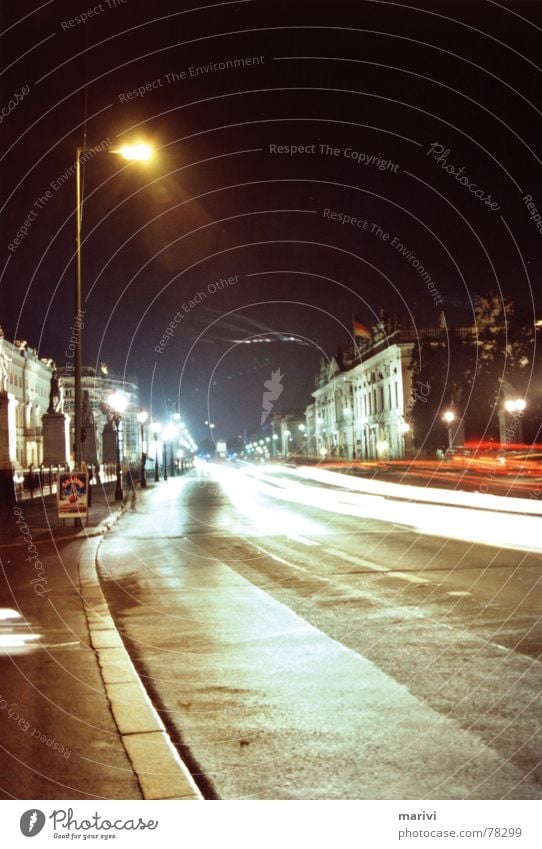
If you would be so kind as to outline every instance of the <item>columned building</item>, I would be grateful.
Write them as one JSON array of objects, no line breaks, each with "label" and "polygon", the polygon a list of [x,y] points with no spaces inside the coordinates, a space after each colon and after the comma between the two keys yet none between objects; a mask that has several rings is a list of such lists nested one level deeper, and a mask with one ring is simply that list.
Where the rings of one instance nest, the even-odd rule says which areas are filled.
[{"label": "columned building", "polygon": [[[115,437],[108,400],[113,391],[121,391],[127,396],[128,404],[120,423],[120,442],[121,460],[133,464],[140,462],[142,446],[141,445],[140,426],[137,420],[137,414],[140,408],[137,379],[133,376],[123,375],[109,371],[106,365],[102,364],[101,368],[83,367],[81,380],[83,396],[83,427],[85,434],[83,445],[83,456],[86,462],[101,464],[115,462]],[[73,370],[69,372],[59,369],[64,389],[64,411],[70,416],[72,430],[71,441],[73,444],[74,411],[75,407]]]},{"label": "columned building", "polygon": [[400,340],[400,336],[394,343],[375,353],[353,368],[351,374],[353,388],[354,420],[354,456],[359,459],[398,459],[407,456],[410,452],[411,433],[408,421],[408,406],[411,395],[411,375],[409,366],[414,343]]},{"label": "columned building", "polygon": [[314,401],[306,410],[306,430],[309,453],[320,458],[375,459],[400,459],[412,453],[412,435],[409,419],[412,396],[410,363],[416,338],[416,332],[402,329],[396,324],[381,322],[373,328],[371,339],[360,344],[351,342],[336,356],[327,361],[323,360],[316,381],[316,389],[312,394]]},{"label": "columned building", "polygon": [[314,407],[306,418],[307,443],[318,457],[353,457],[354,434],[353,384],[350,372],[342,368],[335,356],[329,362],[323,360],[317,380],[317,388],[313,393]]},{"label": "columned building", "polygon": [[16,446],[17,465],[27,469],[30,465],[39,466],[43,460],[42,418],[48,408],[52,373],[51,360],[39,358],[37,352],[24,341],[16,340],[13,344],[3,337],[3,350],[9,361],[7,390],[15,398]]}]

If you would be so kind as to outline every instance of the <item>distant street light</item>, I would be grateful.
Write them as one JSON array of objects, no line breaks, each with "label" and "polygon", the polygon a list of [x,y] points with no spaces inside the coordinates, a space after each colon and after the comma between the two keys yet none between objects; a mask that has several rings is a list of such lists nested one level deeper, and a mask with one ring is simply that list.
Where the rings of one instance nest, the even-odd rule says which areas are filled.
[{"label": "distant street light", "polygon": [[512,413],[518,412],[523,412],[526,407],[526,403],[524,399],[508,399],[505,403],[505,408],[507,412]]},{"label": "distant street light", "polygon": [[[522,417],[527,405],[525,399],[512,397],[505,400],[504,405],[504,409],[499,410],[499,434],[500,442],[507,444],[514,441],[518,443],[523,443],[523,426]],[[512,416],[514,427],[516,430],[516,436],[515,440],[510,438],[513,433],[513,428],[508,429],[506,425],[506,418],[505,411]]]},{"label": "distant street light", "polygon": [[443,421],[447,424],[448,438],[448,442],[450,450],[453,446],[453,440],[452,425],[456,418],[456,414],[451,410],[446,410],[442,416]]},{"label": "distant street light", "polygon": [[116,477],[115,500],[119,501],[123,501],[122,478],[122,472],[120,450],[120,424],[122,416],[128,405],[128,397],[121,391],[114,390],[110,395],[108,399],[109,406],[113,411],[113,420],[115,424],[116,446]]},{"label": "distant street light", "polygon": [[154,440],[155,473],[154,476],[155,482],[159,482],[159,474],[158,451],[158,436],[162,428],[161,422],[154,421],[151,425],[151,430],[153,434]]},{"label": "distant street light", "polygon": [[148,418],[148,413],[144,410],[140,410],[137,415],[137,419],[140,425],[141,449],[141,465],[140,482],[141,488],[146,488],[147,486],[145,467],[146,463],[147,455],[144,437],[144,426]]},{"label": "distant street light", "polygon": [[[170,447],[170,473],[173,477],[176,473],[176,469],[174,459],[174,445],[177,441],[179,429],[177,425],[171,423],[166,426],[164,431],[165,449],[165,463],[167,466],[167,444],[169,441]],[[176,452],[176,445],[175,450]]]},{"label": "distant street light", "polygon": [[[82,374],[82,265],[81,252],[82,206],[81,156],[89,151],[98,152],[93,148],[79,145],[76,149],[76,251],[75,326],[73,332],[75,337],[74,366],[74,460],[76,469],[81,469],[83,456],[82,443],[82,417],[83,413]],[[128,160],[148,160],[152,154],[152,149],[147,145],[139,143],[135,145],[127,145],[109,152],[119,154]]]}]

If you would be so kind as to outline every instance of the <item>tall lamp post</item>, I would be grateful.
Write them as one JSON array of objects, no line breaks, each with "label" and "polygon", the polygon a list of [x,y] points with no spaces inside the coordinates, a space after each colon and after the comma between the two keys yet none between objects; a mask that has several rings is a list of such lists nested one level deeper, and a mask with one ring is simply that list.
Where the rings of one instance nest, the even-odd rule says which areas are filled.
[{"label": "tall lamp post", "polygon": [[155,461],[154,478],[155,482],[159,482],[159,472],[158,449],[158,436],[162,428],[161,422],[154,421],[151,425],[151,430],[153,434],[154,440],[154,457]]},{"label": "tall lamp post", "polygon": [[[75,468],[80,470],[82,465],[82,413],[82,323],[81,319],[82,311],[82,268],[81,247],[82,213],[83,204],[82,200],[81,161],[83,155],[91,151],[96,154],[96,149],[78,145],[76,149],[76,274],[75,299],[75,313],[76,317],[74,330],[75,340],[74,363],[74,454]],[[152,149],[146,144],[134,144],[109,151],[120,155],[127,160],[147,161],[152,155]]]},{"label": "tall lamp post", "polygon": [[137,415],[137,419],[140,425],[141,451],[141,463],[140,482],[141,488],[147,488],[146,473],[145,468],[147,456],[144,434],[144,427],[148,417],[148,413],[144,410],[140,410]]},{"label": "tall lamp post", "polygon": [[[167,469],[168,459],[167,443],[169,443],[169,449],[170,473],[173,477],[175,473],[173,456],[174,448],[174,443],[176,447],[176,442],[178,434],[178,427],[173,424],[168,424],[164,431],[164,443],[165,447],[164,454],[164,469]],[[166,477],[166,472],[164,472],[164,477]]]},{"label": "tall lamp post", "polygon": [[109,405],[113,411],[113,420],[115,424],[116,448],[116,478],[115,501],[123,501],[122,478],[122,472],[120,450],[120,423],[122,419],[122,415],[125,411],[128,404],[128,399],[124,393],[120,391],[114,390],[109,397],[108,401]]},{"label": "tall lamp post", "polygon": [[399,424],[398,429],[400,434],[402,438],[400,447],[401,451],[401,456],[407,457],[411,458],[410,445],[411,431],[411,427],[409,423],[403,420]]},{"label": "tall lamp post", "polygon": [[456,418],[456,414],[451,410],[447,410],[443,413],[442,418],[447,426],[448,438],[448,445],[449,449],[453,448],[453,437],[452,426]]}]

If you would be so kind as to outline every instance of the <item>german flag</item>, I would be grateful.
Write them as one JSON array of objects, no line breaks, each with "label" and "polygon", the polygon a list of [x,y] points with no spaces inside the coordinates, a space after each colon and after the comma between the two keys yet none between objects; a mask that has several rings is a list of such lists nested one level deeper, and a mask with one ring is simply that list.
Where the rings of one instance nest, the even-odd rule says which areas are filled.
[{"label": "german flag", "polygon": [[353,315],[353,333],[354,337],[358,337],[367,339],[371,339],[371,332],[369,328],[364,324],[358,320]]}]

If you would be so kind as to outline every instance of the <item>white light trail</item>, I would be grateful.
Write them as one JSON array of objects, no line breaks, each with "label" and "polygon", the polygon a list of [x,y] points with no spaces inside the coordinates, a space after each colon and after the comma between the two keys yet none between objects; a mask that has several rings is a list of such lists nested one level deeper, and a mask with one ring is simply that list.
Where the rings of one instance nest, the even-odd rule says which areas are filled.
[{"label": "white light trail", "polygon": [[[249,466],[242,470],[231,470],[220,479],[233,502],[249,518],[256,517],[255,511],[261,514],[267,534],[281,535],[300,534],[310,538],[312,532],[302,529],[303,522],[316,526],[312,533],[322,534],[321,525],[294,512],[276,513],[257,499],[258,492],[275,499],[353,517],[366,518],[405,526],[423,534],[500,547],[542,552],[542,536],[540,532],[541,505],[530,500],[472,493],[447,491],[354,479],[335,473],[313,468],[286,469],[268,466]],[[240,486],[240,478],[246,482]]]}]

